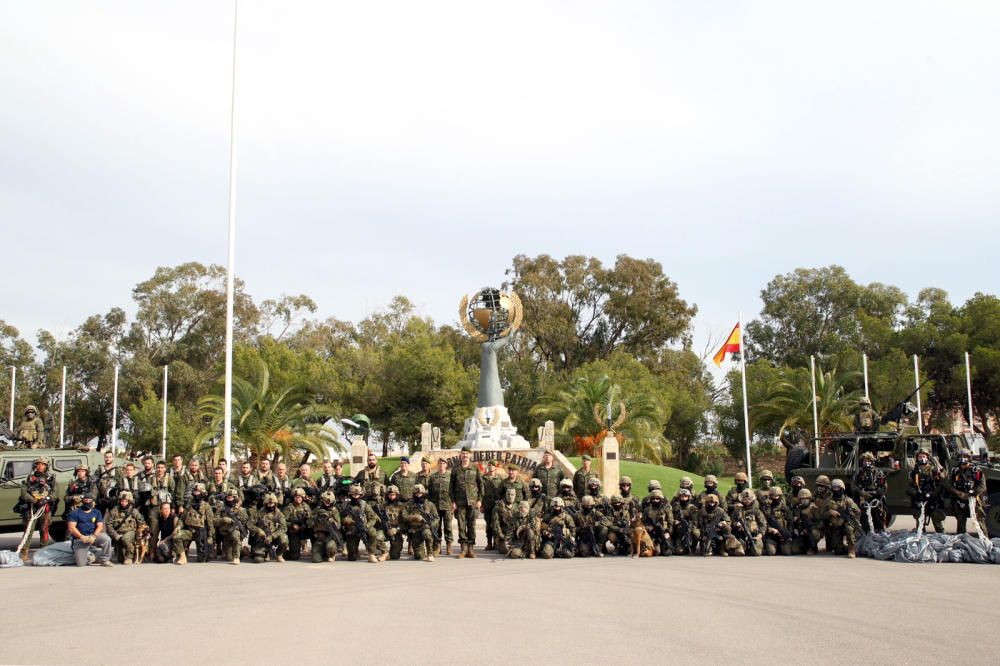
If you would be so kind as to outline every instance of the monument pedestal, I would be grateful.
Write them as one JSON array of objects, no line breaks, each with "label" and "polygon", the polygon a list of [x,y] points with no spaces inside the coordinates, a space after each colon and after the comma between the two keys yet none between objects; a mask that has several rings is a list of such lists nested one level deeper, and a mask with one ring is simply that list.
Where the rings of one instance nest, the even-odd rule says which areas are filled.
[{"label": "monument pedestal", "polygon": [[601,446],[600,469],[598,470],[602,485],[603,493],[608,496],[618,493],[620,474],[619,443],[616,437],[609,433],[602,442]]},{"label": "monument pedestal", "polygon": [[350,474],[354,476],[364,469],[367,463],[368,446],[362,437],[358,436],[351,440],[350,453]]},{"label": "monument pedestal", "polygon": [[468,446],[474,450],[480,449],[501,450],[521,450],[530,449],[530,443],[523,437],[517,433],[517,428],[512,424],[507,408],[502,405],[487,407],[477,407],[472,418],[466,419],[462,439],[454,448],[459,450],[464,446]]}]

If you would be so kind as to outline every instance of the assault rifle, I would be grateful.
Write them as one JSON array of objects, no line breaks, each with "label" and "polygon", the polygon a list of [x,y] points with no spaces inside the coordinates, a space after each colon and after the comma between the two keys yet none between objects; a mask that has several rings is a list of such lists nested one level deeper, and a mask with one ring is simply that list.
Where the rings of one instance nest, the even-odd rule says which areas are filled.
[{"label": "assault rifle", "polygon": [[702,538],[702,552],[703,556],[708,556],[718,551],[718,542],[721,538],[718,533],[718,527],[723,518],[719,517],[714,520],[708,525]]},{"label": "assault rifle", "polygon": [[577,539],[580,544],[585,547],[595,556],[600,556],[600,548],[597,542],[593,526],[592,524],[582,527],[578,527],[577,532]]},{"label": "assault rifle", "polygon": [[756,541],[751,533],[741,512],[736,509],[732,516],[736,526],[741,535],[740,541],[742,541],[747,555],[753,556],[757,555]]},{"label": "assault rifle", "polygon": [[419,514],[430,528],[433,539],[435,543],[440,541],[440,532],[438,523],[439,521],[432,518],[430,514],[422,509],[420,506],[415,504],[414,506]]},{"label": "assault rifle", "polygon": [[814,551],[818,550],[818,545],[813,534],[813,523],[800,511],[793,527],[793,535],[799,537],[805,537],[807,544],[807,549]]},{"label": "assault rifle", "polygon": [[241,543],[248,538],[248,528],[246,524],[241,521],[235,513],[234,510],[223,503],[220,508],[224,516],[230,518],[233,524],[240,533],[240,541]]},{"label": "assault rifle", "polygon": [[347,508],[347,513],[352,519],[355,525],[355,529],[360,540],[365,546],[366,552],[370,552],[369,536],[367,530],[367,524],[364,518],[363,503],[356,506],[349,505]]},{"label": "assault rifle", "polygon": [[765,511],[764,513],[767,524],[768,527],[777,531],[778,533],[778,540],[780,543],[784,543],[788,541],[792,538],[788,530],[779,524],[774,516]]},{"label": "assault rifle", "polygon": [[681,511],[675,523],[676,527],[677,537],[682,548],[688,553],[692,553],[693,547],[693,538],[690,527],[690,523],[684,516],[683,511]]}]

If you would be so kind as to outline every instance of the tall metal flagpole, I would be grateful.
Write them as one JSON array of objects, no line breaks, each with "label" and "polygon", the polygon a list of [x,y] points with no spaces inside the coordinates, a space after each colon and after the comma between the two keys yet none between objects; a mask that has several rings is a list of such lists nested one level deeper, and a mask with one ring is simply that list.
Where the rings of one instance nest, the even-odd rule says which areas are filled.
[{"label": "tall metal flagpole", "polygon": [[913,357],[914,367],[914,371],[917,407],[918,425],[918,433],[923,434],[922,408],[921,404],[920,387],[920,381],[918,357],[915,353]]},{"label": "tall metal flagpole", "polygon": [[65,411],[66,381],[67,370],[66,366],[62,366],[62,378],[61,401],[60,417],[59,444],[61,448],[64,444],[64,433]]},{"label": "tall metal flagpole", "polygon": [[231,458],[232,401],[233,331],[234,307],[234,277],[237,175],[237,121],[236,110],[237,88],[237,50],[238,0],[234,0],[233,46],[231,92],[231,114],[229,202],[228,251],[226,320],[224,408],[223,457],[228,462]]},{"label": "tall metal flagpole", "polygon": [[165,364],[164,368],[163,385],[162,400],[163,404],[162,423],[161,459],[166,459],[167,433],[167,409],[168,387],[168,370],[169,366]]},{"label": "tall metal flagpole", "polygon": [[111,443],[111,451],[115,454],[117,454],[117,420],[118,398],[119,368],[119,364],[116,363],[114,370],[113,399],[112,420]]},{"label": "tall metal flagpole", "polygon": [[15,400],[16,392],[16,367],[11,367],[11,396],[10,403],[9,420],[8,424],[11,429],[15,428],[14,423]]},{"label": "tall metal flagpole", "polygon": [[971,375],[970,356],[967,351],[965,354],[965,360],[967,384],[968,414],[970,429],[970,435],[975,433],[973,422],[973,407],[971,385]]},{"label": "tall metal flagpole", "polygon": [[870,398],[869,389],[869,381],[868,362],[868,358],[866,352],[863,356],[863,365],[864,387],[865,398]]},{"label": "tall metal flagpole", "polygon": [[742,313],[739,313],[739,322],[738,320],[739,334],[740,362],[742,379],[743,407],[746,448],[746,469],[749,486],[752,487],[752,477],[750,443],[751,443],[750,434],[748,410],[748,403],[745,362],[746,350],[744,343]]},{"label": "tall metal flagpole", "polygon": [[816,380],[815,357],[813,354],[811,357],[811,379],[814,426],[815,467],[819,467],[819,435],[818,412],[818,401],[816,391]]}]

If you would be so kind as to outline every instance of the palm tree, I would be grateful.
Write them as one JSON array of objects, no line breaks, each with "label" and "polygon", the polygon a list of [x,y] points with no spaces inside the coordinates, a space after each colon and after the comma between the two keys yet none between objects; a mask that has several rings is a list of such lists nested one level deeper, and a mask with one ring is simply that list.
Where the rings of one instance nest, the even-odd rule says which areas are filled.
[{"label": "palm tree", "polygon": [[605,375],[595,379],[585,376],[579,377],[549,400],[531,408],[530,414],[555,422],[557,438],[564,447],[575,444],[579,454],[600,444],[607,432],[606,407],[610,401],[612,408],[612,429],[620,443],[622,456],[641,461],[662,460],[668,446],[663,434],[663,416],[659,405],[649,396],[642,394],[623,396],[623,390]]},{"label": "palm tree", "polygon": [[[324,424],[335,415],[330,408],[315,403],[302,385],[292,385],[280,390],[270,388],[269,371],[264,361],[258,361],[252,381],[233,376],[232,399],[233,450],[247,457],[252,456],[258,463],[267,455],[276,464],[280,458],[290,462],[293,452],[301,451],[304,458],[311,454],[320,459],[328,457],[328,447],[339,452],[346,451],[335,430]],[[222,435],[224,420],[224,397],[215,393],[199,400],[199,417],[210,425],[195,439],[194,453],[211,453],[217,459],[222,456]]]},{"label": "palm tree", "polygon": [[[800,427],[811,432],[813,421],[813,403],[810,368],[794,368],[769,385],[766,400],[751,407],[751,421],[755,426],[774,427],[781,433],[787,428]],[[850,388],[859,384],[860,374],[855,371],[839,374],[836,368],[825,373],[818,367],[816,390],[819,431],[825,433],[850,430],[853,426],[852,415],[861,396],[860,388]]]}]

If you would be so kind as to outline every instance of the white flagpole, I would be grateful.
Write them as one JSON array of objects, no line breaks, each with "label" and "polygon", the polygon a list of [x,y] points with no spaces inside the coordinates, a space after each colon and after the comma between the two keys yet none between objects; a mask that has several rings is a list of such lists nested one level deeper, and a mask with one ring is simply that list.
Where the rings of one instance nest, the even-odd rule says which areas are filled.
[{"label": "white flagpole", "polygon": [[65,365],[62,368],[62,379],[61,400],[59,445],[61,448],[64,444],[64,432],[65,410],[66,382],[67,369]]},{"label": "white flagpole", "polygon": [[816,380],[815,357],[813,354],[811,357],[811,379],[814,426],[815,467],[819,467],[819,434],[818,411],[818,403],[816,391]]},{"label": "white flagpole", "polygon": [[114,370],[113,399],[112,421],[111,442],[111,449],[113,453],[117,454],[117,420],[118,398],[119,366],[116,362]]},{"label": "white flagpole", "polygon": [[968,414],[970,429],[970,435],[975,433],[973,422],[973,407],[971,385],[971,373],[970,356],[967,351],[965,354],[965,360],[967,384]]},{"label": "white flagpole", "polygon": [[740,360],[742,382],[744,425],[746,444],[746,468],[749,487],[752,487],[752,476],[750,447],[751,441],[750,434],[748,410],[748,403],[745,360],[746,354],[746,349],[744,344],[742,314],[740,312],[738,324],[739,330]]},{"label": "white flagpole", "polygon": [[870,399],[869,388],[869,382],[868,359],[866,352],[863,356],[863,364],[864,386],[865,397]]},{"label": "white flagpole", "polygon": [[918,357],[915,353],[913,357],[914,367],[914,373],[916,394],[918,423],[918,433],[923,435],[922,411],[920,391],[919,392],[920,385],[920,381]]},{"label": "white flagpole", "polygon": [[161,454],[161,458],[166,459],[167,433],[167,408],[168,386],[168,365],[164,365],[163,385],[162,400],[163,404],[162,421],[162,431]]},{"label": "white flagpole", "polygon": [[15,402],[16,390],[16,367],[11,367],[11,393],[9,417],[9,427],[13,430],[15,426],[14,421]]},{"label": "white flagpole", "polygon": [[229,182],[228,266],[227,271],[226,294],[227,299],[226,306],[225,372],[224,391],[224,429],[223,436],[224,444],[223,457],[228,462],[231,458],[232,400],[233,333],[234,305],[234,278],[237,180],[237,116],[236,112],[237,86],[237,50],[238,0],[234,0],[234,16],[231,95],[230,177]]}]

